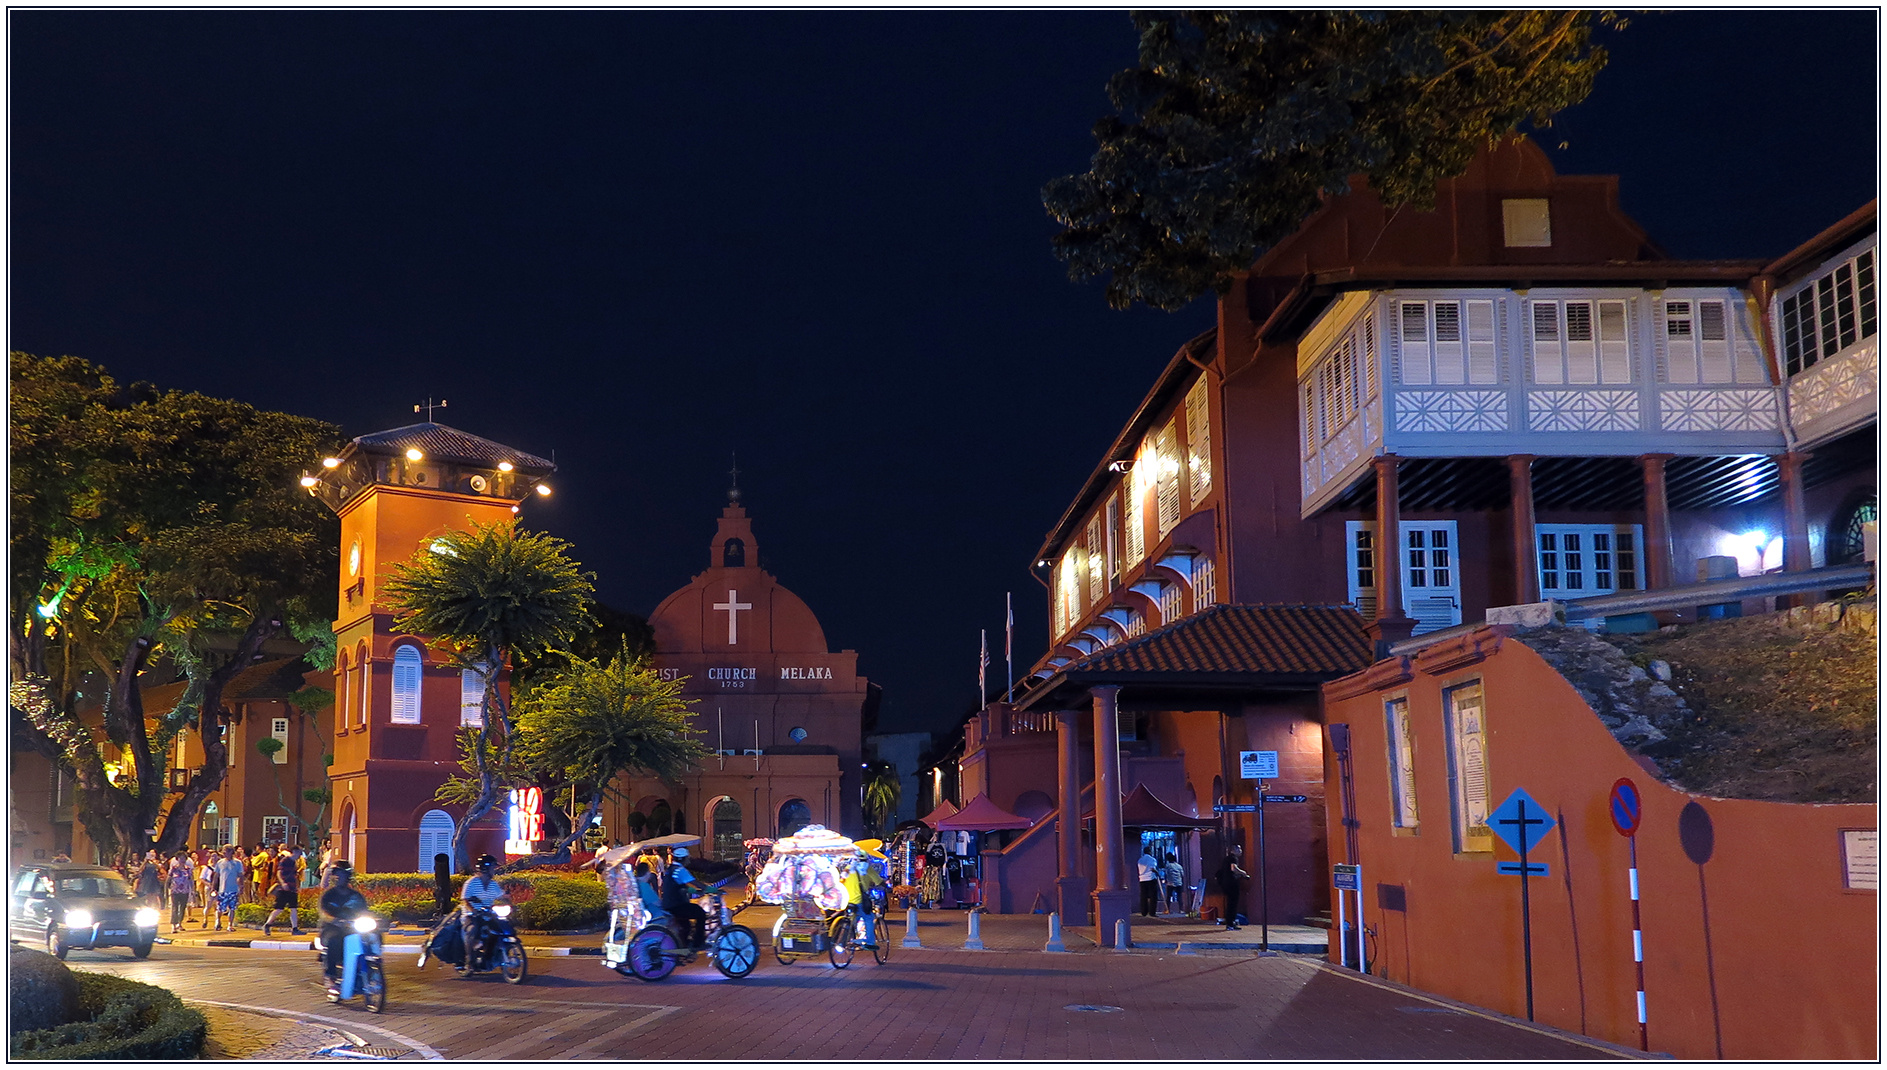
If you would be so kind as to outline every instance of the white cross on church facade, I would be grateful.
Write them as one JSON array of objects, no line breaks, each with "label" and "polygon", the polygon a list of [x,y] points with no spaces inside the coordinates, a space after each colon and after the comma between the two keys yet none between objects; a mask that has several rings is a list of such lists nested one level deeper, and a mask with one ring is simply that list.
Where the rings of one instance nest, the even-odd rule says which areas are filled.
[{"label": "white cross on church facade", "polygon": [[737,641],[737,619],[739,610],[752,610],[753,604],[737,601],[737,591],[730,589],[728,593],[728,601],[721,603],[717,603],[712,606],[713,610],[729,612],[728,627],[728,645],[735,645]]}]

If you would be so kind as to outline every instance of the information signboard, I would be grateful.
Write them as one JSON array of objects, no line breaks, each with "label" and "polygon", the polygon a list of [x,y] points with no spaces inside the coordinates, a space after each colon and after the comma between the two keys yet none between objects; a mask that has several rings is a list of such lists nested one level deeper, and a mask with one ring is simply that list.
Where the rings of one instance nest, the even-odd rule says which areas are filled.
[{"label": "information signboard", "polygon": [[1241,779],[1256,780],[1278,779],[1279,774],[1279,753],[1273,749],[1259,751],[1240,751]]}]

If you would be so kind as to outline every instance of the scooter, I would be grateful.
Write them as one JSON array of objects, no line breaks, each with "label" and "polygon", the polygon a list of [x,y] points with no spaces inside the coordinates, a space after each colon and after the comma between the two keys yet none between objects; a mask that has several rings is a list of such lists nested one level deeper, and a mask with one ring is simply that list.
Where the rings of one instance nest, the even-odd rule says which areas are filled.
[{"label": "scooter", "polygon": [[457,932],[461,924],[456,916],[448,916],[422,944],[417,965],[423,969],[434,955],[471,975],[496,969],[508,984],[521,984],[528,978],[528,962],[525,950],[515,928],[514,906],[508,896],[500,896],[489,908],[466,905],[479,921],[481,937],[477,948],[463,948],[462,942],[450,939],[447,929]]},{"label": "scooter", "polygon": [[[346,1002],[357,994],[361,996],[365,1009],[372,1013],[383,1013],[387,1004],[387,989],[383,967],[382,946],[377,920],[372,914],[361,914],[352,921],[352,929],[343,939],[341,968],[338,980],[331,981],[327,991],[327,1001],[337,1003]],[[325,969],[325,948],[317,938],[315,948]]]}]

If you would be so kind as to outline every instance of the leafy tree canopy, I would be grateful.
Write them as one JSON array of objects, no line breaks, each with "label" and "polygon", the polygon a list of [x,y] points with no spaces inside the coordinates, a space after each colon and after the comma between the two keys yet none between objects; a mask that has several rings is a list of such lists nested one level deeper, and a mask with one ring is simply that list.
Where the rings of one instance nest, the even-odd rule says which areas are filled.
[{"label": "leafy tree canopy", "polygon": [[[1590,42],[1594,14],[1575,11],[1144,11],[1133,16],[1140,35],[1140,66],[1114,75],[1107,90],[1118,115],[1101,119],[1093,130],[1099,146],[1088,172],[1054,179],[1042,191],[1049,214],[1065,228],[1052,241],[1075,281],[1108,274],[1107,302],[1123,310],[1137,301],[1172,311],[1213,289],[1223,292],[1231,277],[1296,229],[1325,195],[1346,192],[1350,176],[1363,173],[1389,206],[1431,207],[1437,181],[1462,173],[1478,151],[1530,119],[1537,126],[1588,95],[1607,53]],[[1601,24],[1623,26],[1622,19],[1599,13]]]}]

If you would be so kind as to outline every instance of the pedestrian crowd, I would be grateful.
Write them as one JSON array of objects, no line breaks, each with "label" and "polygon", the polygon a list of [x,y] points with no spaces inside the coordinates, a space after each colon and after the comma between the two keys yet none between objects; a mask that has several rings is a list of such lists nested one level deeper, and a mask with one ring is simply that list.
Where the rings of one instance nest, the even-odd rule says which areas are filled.
[{"label": "pedestrian crowd", "polygon": [[262,928],[267,936],[282,913],[287,912],[292,933],[299,935],[298,896],[308,876],[304,849],[298,845],[257,844],[250,854],[235,844],[220,848],[178,851],[166,858],[154,849],[125,873],[137,897],[161,909],[169,908],[171,933],[180,933],[193,925],[207,931],[235,931],[237,907],[247,904],[265,905],[271,908]]}]

